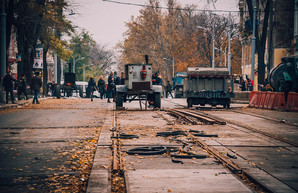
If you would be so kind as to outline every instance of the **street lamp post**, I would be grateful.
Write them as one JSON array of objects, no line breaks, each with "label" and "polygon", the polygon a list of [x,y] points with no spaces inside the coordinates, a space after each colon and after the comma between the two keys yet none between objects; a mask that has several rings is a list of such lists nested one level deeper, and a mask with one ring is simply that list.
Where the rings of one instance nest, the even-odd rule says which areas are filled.
[{"label": "street lamp post", "polygon": [[85,63],[83,63],[83,81],[85,81]]},{"label": "street lamp post", "polygon": [[228,36],[229,40],[228,43],[229,41],[228,48],[228,65],[229,75],[231,75],[231,12],[229,12],[229,20],[228,18],[229,23],[229,27]]},{"label": "street lamp post", "polygon": [[216,67],[215,66],[215,42],[214,27],[214,22],[212,25],[212,47],[213,45],[212,52],[212,68]]},{"label": "street lamp post", "polygon": [[[252,47],[251,52],[252,50],[251,59],[251,79],[254,85],[254,75],[255,61],[255,45],[256,39],[255,35],[256,31],[255,33],[256,23],[256,9],[257,9],[256,5],[256,1],[254,0],[253,1],[253,32],[251,40],[252,40]],[[254,90],[254,86],[253,84],[252,86],[252,90]]]},{"label": "street lamp post", "polygon": [[0,17],[0,27],[1,25],[0,32],[0,52],[1,50],[0,57],[0,96],[1,103],[4,103],[4,99],[2,90],[3,88],[3,79],[6,73],[6,22],[5,5],[5,0],[2,0],[1,10]]}]

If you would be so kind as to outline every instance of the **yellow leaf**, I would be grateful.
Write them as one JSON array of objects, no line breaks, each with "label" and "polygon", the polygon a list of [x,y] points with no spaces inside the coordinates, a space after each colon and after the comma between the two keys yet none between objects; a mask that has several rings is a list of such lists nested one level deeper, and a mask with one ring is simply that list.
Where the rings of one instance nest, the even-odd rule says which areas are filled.
[{"label": "yellow leaf", "polygon": [[168,189],[168,192],[174,192],[170,189]]}]

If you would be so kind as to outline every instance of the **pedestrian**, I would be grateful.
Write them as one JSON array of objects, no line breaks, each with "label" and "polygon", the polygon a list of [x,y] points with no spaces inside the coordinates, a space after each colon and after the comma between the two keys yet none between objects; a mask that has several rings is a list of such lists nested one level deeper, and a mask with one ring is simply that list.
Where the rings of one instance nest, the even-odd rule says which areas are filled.
[{"label": "pedestrian", "polygon": [[25,99],[27,100],[29,99],[27,95],[27,89],[26,91],[27,86],[25,76],[26,75],[22,74],[20,80],[19,79],[18,90],[18,100],[21,100],[21,94],[23,93],[25,95]]},{"label": "pedestrian", "polygon": [[17,81],[11,76],[11,72],[9,70],[3,79],[3,85],[5,89],[6,93],[6,104],[8,104],[8,95],[10,94],[11,99],[12,103],[12,104],[16,104],[14,102],[13,87],[13,81]]},{"label": "pedestrian", "polygon": [[105,81],[103,80],[103,76],[100,76],[100,79],[98,81],[98,88],[100,95],[101,99],[103,99],[103,95],[105,94]]},{"label": "pedestrian", "polygon": [[252,91],[253,89],[253,81],[249,78],[247,78],[246,86],[248,91]]},{"label": "pedestrian", "polygon": [[120,83],[121,85],[125,85],[125,73],[123,72],[121,72]]},{"label": "pedestrian", "polygon": [[34,92],[34,97],[32,103],[33,104],[35,104],[35,100],[37,105],[38,103],[39,105],[38,96],[38,95],[40,91],[41,85],[42,87],[42,82],[40,77],[39,76],[39,71],[37,71],[36,70],[35,75],[32,79],[30,85],[31,90],[35,91]]},{"label": "pedestrian", "polygon": [[56,85],[54,81],[52,81],[51,88],[52,96],[56,96]]},{"label": "pedestrian", "polygon": [[172,97],[173,99],[172,93],[171,95],[172,89],[172,84],[171,86],[170,81],[167,81],[166,90],[166,98],[168,98],[169,93]]},{"label": "pedestrian", "polygon": [[115,94],[115,79],[114,72],[111,72],[108,78],[107,94],[108,101],[106,102],[111,103],[110,98],[113,98]]},{"label": "pedestrian", "polygon": [[241,79],[241,86],[240,84],[241,91],[246,91],[246,83],[244,79]]},{"label": "pedestrian", "polygon": [[96,82],[95,82],[93,77],[91,76],[89,81],[88,84],[89,90],[91,97],[91,101],[93,101],[93,94],[96,89]]},{"label": "pedestrian", "polygon": [[116,71],[115,70],[114,75],[115,85],[120,85],[121,84],[121,80],[119,76],[118,76]]}]

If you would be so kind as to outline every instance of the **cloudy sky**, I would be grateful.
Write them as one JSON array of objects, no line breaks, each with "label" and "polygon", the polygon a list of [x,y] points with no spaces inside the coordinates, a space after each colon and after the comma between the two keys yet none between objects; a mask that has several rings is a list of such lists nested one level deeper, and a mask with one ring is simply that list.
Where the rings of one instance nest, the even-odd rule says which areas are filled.
[{"label": "cloudy sky", "polygon": [[[72,0],[72,9],[75,14],[69,15],[68,17],[79,30],[86,29],[92,36],[96,42],[100,44],[105,46],[110,49],[114,47],[118,42],[123,40],[123,34],[126,30],[125,23],[126,22],[130,21],[131,16],[139,16],[139,11],[142,7],[138,6],[118,4],[102,0]],[[238,0],[217,0],[215,7],[216,10],[238,11]],[[192,4],[196,5],[198,9],[208,9],[213,10],[214,8],[212,4],[207,5],[207,0],[176,0],[176,2],[182,5],[188,5]],[[121,2],[137,4],[146,4],[149,0],[116,0],[114,1]],[[223,12],[217,12],[217,14],[228,14]],[[165,2],[165,0],[160,0],[160,2]]]}]

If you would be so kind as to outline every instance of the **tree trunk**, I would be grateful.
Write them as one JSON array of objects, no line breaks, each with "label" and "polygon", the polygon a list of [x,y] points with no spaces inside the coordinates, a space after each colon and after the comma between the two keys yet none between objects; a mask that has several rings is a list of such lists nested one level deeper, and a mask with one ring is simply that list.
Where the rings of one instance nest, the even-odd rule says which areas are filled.
[{"label": "tree trunk", "polygon": [[44,46],[43,57],[43,93],[46,97],[48,95],[47,84],[48,80],[48,76],[47,63],[46,56],[48,51],[48,47]]}]

